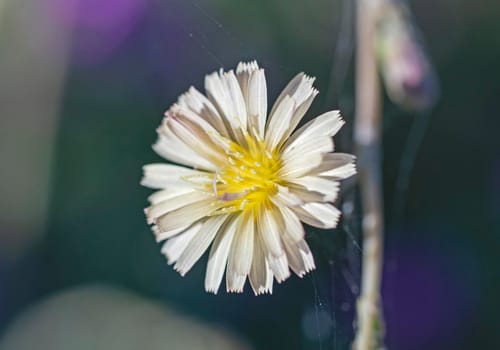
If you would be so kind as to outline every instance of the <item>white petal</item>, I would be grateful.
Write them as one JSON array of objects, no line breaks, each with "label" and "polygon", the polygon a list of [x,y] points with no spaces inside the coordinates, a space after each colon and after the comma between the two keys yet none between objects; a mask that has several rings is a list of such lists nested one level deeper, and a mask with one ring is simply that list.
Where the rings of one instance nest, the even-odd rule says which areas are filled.
[{"label": "white petal", "polygon": [[290,275],[290,271],[289,269],[287,256],[284,252],[281,256],[277,257],[271,256],[273,255],[268,255],[267,259],[270,267],[273,272],[276,279],[278,283],[280,283],[287,279]]},{"label": "white petal", "polygon": [[259,210],[258,225],[259,234],[262,239],[269,254],[278,257],[282,256],[284,253],[281,241],[281,234],[284,229],[283,219],[278,209],[274,205],[264,206],[263,204]]},{"label": "white petal", "polygon": [[294,273],[300,277],[302,277],[305,273],[305,269],[301,255],[298,247],[294,243],[290,242],[285,242],[284,245],[287,256],[289,266]]},{"label": "white petal", "polygon": [[166,119],[166,122],[171,131],[195,152],[202,157],[207,159],[214,164],[224,164],[225,160],[225,155],[223,150],[215,144],[204,129],[192,122],[185,119],[178,118],[172,115]]},{"label": "white petal", "polygon": [[218,132],[224,136],[228,136],[227,128],[222,118],[217,111],[214,105],[200,92],[194,87],[190,87],[190,89],[185,94],[181,95],[178,102],[180,106],[184,106],[188,108],[192,111],[199,115],[205,120],[211,124]]},{"label": "white petal", "polygon": [[155,236],[156,242],[160,242],[173,237],[183,232],[188,229],[191,225],[191,223],[181,226],[165,231],[160,229],[157,225],[153,225],[151,228]]},{"label": "white petal", "polygon": [[209,99],[218,110],[221,116],[227,120],[234,116],[233,105],[230,99],[230,95],[227,87],[222,80],[220,75],[218,72],[214,72],[205,77],[205,88],[207,95]]},{"label": "white petal", "polygon": [[303,240],[302,239],[299,243],[294,243],[290,241],[285,241],[285,248],[287,255],[288,259],[288,263],[293,272],[298,276],[301,277],[315,268],[314,260],[311,252],[307,243]]},{"label": "white petal", "polygon": [[298,148],[283,155],[282,160],[283,164],[280,170],[280,176],[285,179],[289,179],[303,175],[315,168],[321,165],[324,153],[333,151],[333,140],[329,137],[320,137],[322,138],[311,139],[306,143],[303,144],[300,149]]},{"label": "white petal", "polygon": [[290,127],[291,120],[295,109],[295,101],[289,96],[285,96],[281,102],[277,107],[275,112],[271,115],[266,127],[265,138],[265,143],[268,150],[274,150],[283,140],[287,131]]},{"label": "white petal", "polygon": [[247,122],[247,111],[245,102],[240,86],[236,77],[233,70],[231,70],[223,74],[223,79],[227,86],[231,100],[234,105],[234,118],[239,119],[240,123],[242,127],[246,128]]},{"label": "white petal", "polygon": [[244,215],[240,218],[234,239],[232,243],[227,270],[227,288],[228,292],[242,292],[245,280],[250,271],[253,256],[254,244],[254,239],[255,229],[253,216],[249,214],[241,214]]},{"label": "white petal", "polygon": [[[214,105],[225,120],[230,128],[229,132],[234,139],[240,142],[244,142],[244,138],[241,131],[246,128],[246,109],[241,90],[234,74],[235,73],[225,73],[221,70],[219,73],[215,72],[205,77],[205,88],[209,99]],[[243,111],[245,111],[244,115],[239,114]]]},{"label": "white petal", "polygon": [[267,112],[267,88],[265,76],[263,68],[253,72],[252,72],[249,79],[248,88],[248,93],[246,98],[250,130],[255,130],[259,139],[264,139],[264,135]]},{"label": "white petal", "polygon": [[215,236],[218,232],[220,228],[227,219],[229,215],[219,215],[221,216],[208,217],[203,223],[200,229],[191,240],[179,258],[173,268],[183,276],[192,268],[192,266],[196,263],[212,242]]},{"label": "white petal", "polygon": [[157,225],[160,231],[169,231],[177,229],[181,227],[189,225],[202,218],[209,215],[213,211],[217,209],[222,205],[213,198],[208,198],[169,212],[160,217],[156,221]]},{"label": "white petal", "polygon": [[255,60],[250,62],[239,62],[236,69],[236,76],[239,83],[241,89],[242,95],[246,103],[247,111],[249,111],[248,95],[249,87],[249,83],[251,75],[260,68]]},{"label": "white petal", "polygon": [[337,227],[336,226],[341,213],[339,210],[332,205],[327,203],[307,203],[300,207],[295,207],[291,209],[296,213],[300,220],[312,226],[325,229]]},{"label": "white petal", "polygon": [[259,69],[258,65],[256,61],[250,62],[239,62],[236,69],[236,76],[240,86],[242,93],[244,99],[246,103],[247,110],[249,110],[248,95],[248,89],[250,77],[253,72]]},{"label": "white petal", "polygon": [[306,176],[290,180],[291,183],[299,185],[310,191],[321,193],[324,195],[323,200],[329,202],[335,201],[338,195],[339,189],[339,183],[336,181],[318,177],[319,176]]},{"label": "white petal", "polygon": [[312,252],[311,252],[309,247],[306,241],[302,239],[302,241],[298,243],[299,249],[304,263],[305,271],[308,272],[313,270],[316,268]]},{"label": "white petal", "polygon": [[247,276],[245,275],[240,275],[229,273],[229,269],[226,273],[226,278],[227,292],[232,293],[242,293],[243,291]]},{"label": "white petal", "polygon": [[158,191],[155,192],[148,197],[148,201],[153,205],[180,195],[189,193],[194,191],[194,189],[185,187],[173,187],[171,188]]},{"label": "white petal", "polygon": [[160,251],[167,257],[167,261],[169,265],[173,264],[180,256],[182,254],[189,243],[202,226],[201,223],[196,223],[176,236],[167,240]]},{"label": "white petal", "polygon": [[254,234],[254,251],[251,269],[249,275],[249,280],[255,295],[263,294],[267,293],[272,294],[273,278],[273,274],[266,259],[265,254],[264,244],[258,234]]},{"label": "white petal", "polygon": [[201,156],[195,152],[175,135],[164,122],[158,129],[158,139],[153,146],[153,150],[162,157],[173,162],[201,169],[214,171],[218,168],[209,160]]},{"label": "white petal", "polygon": [[296,214],[290,209],[286,207],[279,207],[280,210],[283,216],[284,221],[286,226],[286,230],[284,232],[284,239],[288,239],[295,243],[301,241],[305,236],[305,232],[302,224]]},{"label": "white petal", "polygon": [[292,183],[288,183],[287,185],[289,189],[289,191],[301,199],[304,203],[311,202],[324,202],[325,200],[325,195],[321,193],[308,190],[302,186],[293,184]]},{"label": "white petal", "polygon": [[256,60],[252,60],[254,61],[246,62],[239,62],[236,69],[236,74],[240,83],[241,86],[242,84],[240,80],[243,77],[248,78],[249,74],[254,71],[259,69],[259,66]]},{"label": "white petal", "polygon": [[355,158],[353,155],[342,153],[329,153],[324,155],[324,158],[321,166],[311,172],[320,176],[329,177],[337,179],[344,179],[353,175],[356,173],[356,168],[354,162]]},{"label": "white petal", "polygon": [[238,275],[246,275],[249,273],[252,260],[255,229],[253,216],[244,214],[239,221],[237,230],[231,249],[231,253],[229,259],[229,265],[231,270]]},{"label": "white petal", "polygon": [[262,246],[267,261],[277,281],[281,282],[290,276],[286,254],[281,241],[281,235],[286,228],[280,211],[275,206],[267,206],[265,209],[263,205],[259,210],[259,214],[257,223],[258,235],[264,244]]},{"label": "white petal", "polygon": [[298,125],[306,113],[309,109],[314,99],[319,92],[311,87],[308,97],[302,102],[296,102],[296,109],[293,116],[291,121],[290,126],[285,136],[286,139],[291,135]]},{"label": "white petal", "polygon": [[208,261],[205,279],[205,288],[207,292],[211,292],[217,294],[220,285],[225,271],[230,249],[237,226],[237,220],[232,220],[227,223],[225,227],[220,230],[216,237],[211,249]]},{"label": "white petal", "polygon": [[207,143],[209,139],[205,136],[212,134],[220,134],[215,127],[211,125],[212,124],[198,114],[192,111],[185,106],[175,104],[164,114],[168,117],[174,117],[183,121],[188,127],[192,129],[198,128],[203,131],[201,133],[206,140]]},{"label": "white petal", "polygon": [[172,211],[180,208],[208,198],[214,195],[209,193],[198,191],[193,191],[188,193],[180,194],[177,196],[153,205],[145,209],[145,213],[147,217],[149,225],[150,224],[154,223],[156,219],[165,214]]},{"label": "white petal", "polygon": [[[318,92],[312,85],[314,81],[314,78],[309,77],[302,73],[300,73],[291,81],[279,96],[269,115],[268,128],[273,123],[277,123],[281,125],[279,145],[290,136],[301,120],[307,111]],[[281,105],[288,95],[294,102],[294,109],[289,118],[283,119],[278,112]]]},{"label": "white petal", "polygon": [[297,196],[291,192],[290,192],[288,188],[280,185],[276,186],[278,190],[275,196],[274,196],[270,198],[277,207],[285,206],[288,207],[298,206],[304,204],[302,200]]},{"label": "white petal", "polygon": [[302,104],[306,102],[311,96],[317,94],[317,91],[313,88],[314,78],[309,77],[303,73],[299,73],[291,80],[281,93],[277,99],[272,109],[271,108],[270,116],[272,116],[276,110],[278,106],[286,96],[290,96],[296,101],[297,107]]},{"label": "white petal", "polygon": [[321,139],[318,141],[323,143],[316,145],[321,148],[311,154],[305,153],[301,155],[297,155],[293,157],[283,157],[282,160],[283,164],[279,172],[280,177],[285,180],[293,179],[293,178],[301,176],[320,166],[322,161],[322,155],[321,151],[326,149],[330,149],[333,145],[332,141],[328,139]]},{"label": "white petal", "polygon": [[296,128],[302,119],[309,108],[318,92],[317,90],[312,90],[311,94],[304,102],[300,104],[296,103],[296,107],[290,120],[288,127],[285,131],[282,137],[280,144],[285,142],[293,132]]},{"label": "white petal", "polygon": [[155,189],[176,188],[181,188],[192,189],[193,185],[183,179],[184,176],[200,175],[207,174],[207,173],[195,170],[180,166],[161,163],[156,163],[154,164],[145,165],[143,168],[144,175],[141,181],[141,185]]},{"label": "white petal", "polygon": [[330,111],[319,116],[313,119],[300,128],[289,138],[284,146],[283,154],[285,155],[295,151],[303,149],[307,145],[314,140],[325,137],[325,136],[330,137],[334,136],[345,122],[341,119],[339,111]]}]

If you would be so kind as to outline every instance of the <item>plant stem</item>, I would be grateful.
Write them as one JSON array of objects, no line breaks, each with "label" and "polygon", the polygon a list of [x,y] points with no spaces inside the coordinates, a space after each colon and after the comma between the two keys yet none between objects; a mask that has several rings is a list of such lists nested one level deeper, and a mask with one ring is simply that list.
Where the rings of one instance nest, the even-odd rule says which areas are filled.
[{"label": "plant stem", "polygon": [[353,345],[353,350],[373,350],[383,348],[383,340],[384,332],[380,293],[382,273],[383,255],[383,201],[381,177],[381,105],[380,86],[377,69],[374,47],[374,41],[375,25],[381,0],[357,0],[357,17],[356,22],[357,34],[356,73],[356,95],[354,137],[355,147],[358,158],[359,178],[363,215],[363,256],[361,286],[361,293],[357,303],[357,331]]}]

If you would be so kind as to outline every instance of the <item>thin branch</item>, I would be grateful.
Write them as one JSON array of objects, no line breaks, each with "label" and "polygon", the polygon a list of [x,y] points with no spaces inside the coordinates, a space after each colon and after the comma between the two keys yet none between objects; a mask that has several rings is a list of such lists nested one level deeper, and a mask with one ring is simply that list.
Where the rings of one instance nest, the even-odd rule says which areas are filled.
[{"label": "thin branch", "polygon": [[353,350],[373,350],[383,348],[383,338],[384,332],[380,292],[382,274],[383,254],[383,201],[381,177],[381,109],[380,82],[378,78],[373,36],[375,32],[376,19],[381,0],[357,0],[357,9],[356,95],[354,137],[356,152],[358,156],[359,177],[363,214],[363,257],[361,287],[361,292],[357,305],[357,332],[353,346]]}]

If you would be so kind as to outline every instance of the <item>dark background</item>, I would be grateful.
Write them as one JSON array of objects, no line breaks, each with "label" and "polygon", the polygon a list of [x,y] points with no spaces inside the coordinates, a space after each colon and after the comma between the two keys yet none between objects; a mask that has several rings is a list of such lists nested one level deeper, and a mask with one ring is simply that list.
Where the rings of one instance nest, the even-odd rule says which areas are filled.
[{"label": "dark background", "polygon": [[[16,107],[1,115],[3,167],[0,226],[0,330],[6,331],[15,318],[35,303],[66,288],[90,284],[104,284],[124,288],[146,299],[160,300],[167,305],[198,320],[235,332],[257,349],[348,349],[352,334],[353,302],[359,286],[359,216],[354,215],[332,232],[308,231],[319,269],[301,280],[295,277],[276,287],[272,296],[254,297],[247,285],[244,295],[208,294],[203,291],[204,261],[200,261],[184,279],[166,264],[141,212],[150,191],[139,186],[142,165],[161,160],[151,149],[164,110],[192,84],[202,90],[204,75],[221,67],[232,69],[239,61],[257,59],[266,70],[270,99],[300,70],[317,77],[316,85],[321,92],[307,117],[340,107],[348,124],[338,136],[340,150],[351,151],[349,142],[353,113],[353,71],[349,48],[354,40],[349,24],[349,0],[339,1],[120,0],[47,0],[42,12],[24,2],[7,1],[0,13],[0,35],[2,86],[5,103]],[[388,349],[500,349],[499,327],[500,169],[500,97],[500,5],[494,1],[424,1],[411,3],[440,80],[441,97],[429,116],[402,110],[386,98],[383,134],[383,164],[387,241],[383,292]],[[395,191],[401,159],[410,156],[406,147],[409,134],[417,126],[427,126],[404,193]],[[52,100],[55,113],[40,115],[22,110]],[[46,26],[56,26],[55,36],[36,36]],[[346,77],[331,75],[333,57]],[[19,41],[26,50],[10,51]],[[338,47],[340,27],[344,47]],[[16,166],[24,159],[26,168]]]}]

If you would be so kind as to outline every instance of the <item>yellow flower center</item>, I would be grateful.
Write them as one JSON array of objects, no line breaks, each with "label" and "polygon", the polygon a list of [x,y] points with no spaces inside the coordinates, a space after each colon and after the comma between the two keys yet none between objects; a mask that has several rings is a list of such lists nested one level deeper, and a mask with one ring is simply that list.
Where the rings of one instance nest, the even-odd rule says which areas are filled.
[{"label": "yellow flower center", "polygon": [[217,210],[217,213],[253,210],[266,203],[270,197],[278,191],[276,186],[280,181],[278,174],[281,164],[280,158],[277,152],[272,153],[267,150],[263,141],[254,138],[247,134],[245,138],[247,145],[243,147],[231,141],[226,165],[216,175],[213,186],[213,190],[219,200],[225,202],[221,209]]}]

